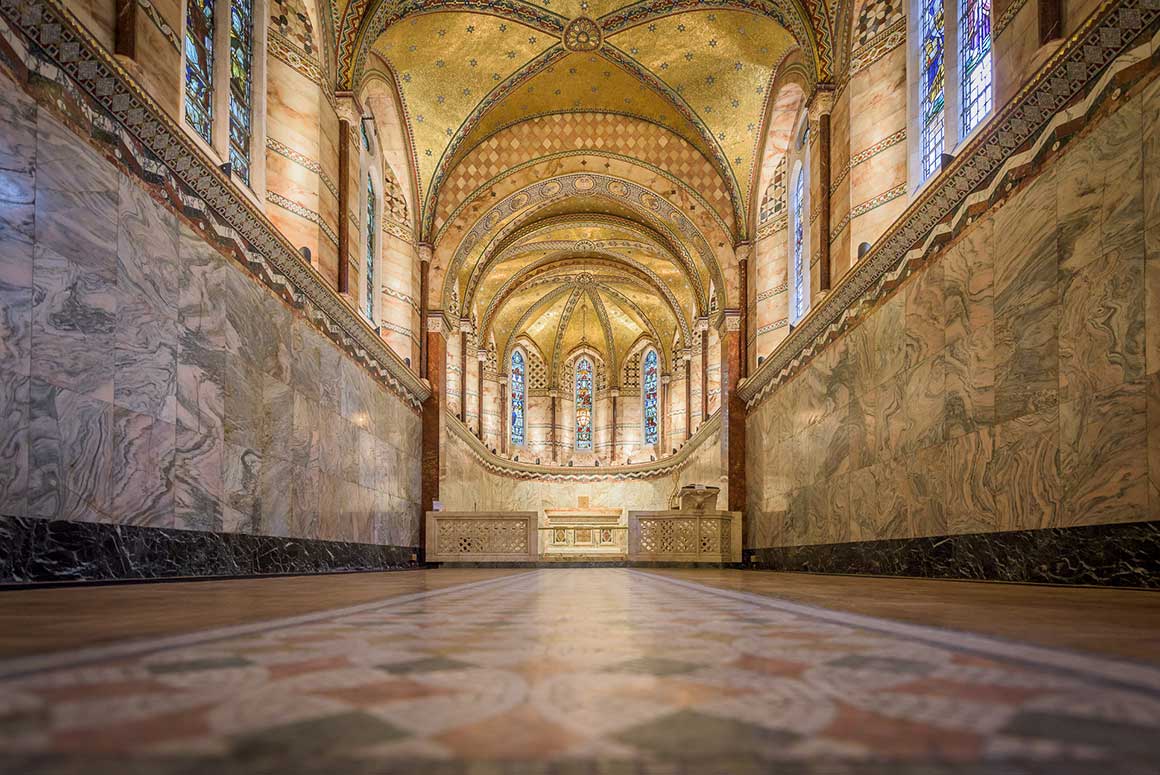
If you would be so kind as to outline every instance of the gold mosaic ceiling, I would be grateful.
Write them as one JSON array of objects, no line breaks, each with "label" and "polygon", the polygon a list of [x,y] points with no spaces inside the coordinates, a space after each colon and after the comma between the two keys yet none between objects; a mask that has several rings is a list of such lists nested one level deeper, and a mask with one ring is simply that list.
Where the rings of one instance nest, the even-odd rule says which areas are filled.
[{"label": "gold mosaic ceiling", "polygon": [[[432,193],[466,151],[502,127],[534,115],[580,111],[622,113],[644,118],[679,134],[714,162],[738,194],[737,208],[744,211],[768,87],[777,64],[795,44],[794,36],[771,15],[715,7],[712,2],[668,15],[656,11],[626,20],[626,3],[547,0],[475,4],[480,11],[445,10],[402,17],[385,28],[370,44],[394,69],[409,118],[421,195],[430,210]],[[567,24],[582,15],[593,20],[580,34],[567,32]],[[568,52],[566,44],[583,52]]]}]

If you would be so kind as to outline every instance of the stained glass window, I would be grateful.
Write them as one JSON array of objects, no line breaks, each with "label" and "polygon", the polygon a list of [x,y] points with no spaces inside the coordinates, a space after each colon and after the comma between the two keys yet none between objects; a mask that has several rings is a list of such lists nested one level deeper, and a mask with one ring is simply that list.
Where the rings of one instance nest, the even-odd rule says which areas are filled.
[{"label": "stained glass window", "polygon": [[991,27],[991,0],[962,0],[960,23],[960,47],[962,118],[962,136],[968,135],[990,111],[992,106]]},{"label": "stained glass window", "polygon": [[229,154],[232,170],[248,184],[250,179],[252,128],[253,0],[232,0],[230,8],[230,88],[229,111]]},{"label": "stained glass window", "polygon": [[944,36],[944,0],[922,0],[921,14],[920,85],[920,133],[921,173],[924,181],[939,171],[944,145],[944,109],[945,87]]},{"label": "stained glass window", "polygon": [[185,40],[185,57],[186,61],[185,78],[185,119],[207,143],[212,143],[212,86],[214,19],[214,0],[188,0]]},{"label": "stained glass window", "polygon": [[367,121],[363,119],[360,123],[360,128],[361,138],[364,149],[369,153],[371,149],[370,139],[367,130]]},{"label": "stained glass window", "polygon": [[805,229],[804,207],[805,185],[804,167],[799,167],[795,182],[791,202],[793,223],[792,242],[792,298],[791,321],[796,324],[804,315],[808,307],[808,285],[804,243]]},{"label": "stained glass window", "polygon": [[371,177],[367,176],[367,208],[366,231],[366,259],[365,263],[366,281],[366,317],[373,321],[374,317],[375,274],[375,239],[377,226],[376,219],[376,210],[377,206],[376,197]]},{"label": "stained glass window", "polygon": [[575,381],[576,439],[576,448],[588,450],[593,449],[593,370],[591,361],[585,357],[577,361]]},{"label": "stained glass window", "polygon": [[510,369],[511,431],[510,436],[512,445],[523,445],[525,441],[525,411],[526,393],[525,362],[523,354],[519,351],[512,353]]},{"label": "stained glass window", "polygon": [[642,397],[644,428],[644,444],[657,444],[659,439],[658,414],[658,356],[656,350],[650,350],[644,360],[642,379]]}]

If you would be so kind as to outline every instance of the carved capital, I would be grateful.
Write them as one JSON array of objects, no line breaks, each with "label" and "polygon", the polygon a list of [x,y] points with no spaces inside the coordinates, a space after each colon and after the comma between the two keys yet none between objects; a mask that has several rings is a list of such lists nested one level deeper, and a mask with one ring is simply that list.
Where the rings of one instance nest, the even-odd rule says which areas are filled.
[{"label": "carved capital", "polygon": [[750,258],[752,254],[753,246],[749,241],[737,244],[734,249],[736,260],[740,263],[747,262]]},{"label": "carved capital", "polygon": [[716,328],[721,333],[741,331],[741,314],[740,310],[728,309],[719,313],[716,322]]},{"label": "carved capital", "polygon": [[443,312],[439,310],[428,311],[427,324],[427,333],[437,333],[445,337],[448,335],[448,329]]},{"label": "carved capital", "polygon": [[425,264],[428,264],[431,260],[433,256],[433,246],[428,243],[419,243],[417,247],[420,261]]},{"label": "carved capital", "polygon": [[808,114],[811,124],[815,124],[822,115],[829,115],[833,111],[834,93],[834,88],[832,84],[818,84],[808,104]]},{"label": "carved capital", "polygon": [[481,363],[485,363],[488,358],[488,353],[487,349],[479,348],[476,353],[477,360]]},{"label": "carved capital", "polygon": [[695,330],[698,332],[703,332],[708,331],[709,327],[709,317],[703,317],[697,319],[695,326]]},{"label": "carved capital", "polygon": [[363,112],[356,98],[352,92],[346,91],[336,92],[336,111],[340,120],[347,121],[354,128],[362,117]]}]

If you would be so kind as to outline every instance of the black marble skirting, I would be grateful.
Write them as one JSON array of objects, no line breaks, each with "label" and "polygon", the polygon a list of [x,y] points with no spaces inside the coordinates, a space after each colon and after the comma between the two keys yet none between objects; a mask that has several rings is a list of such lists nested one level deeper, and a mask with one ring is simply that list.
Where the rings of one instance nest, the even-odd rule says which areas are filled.
[{"label": "black marble skirting", "polygon": [[392,570],[416,567],[415,548],[305,539],[217,533],[0,516],[0,586],[52,582],[98,582],[159,579],[226,577]]},{"label": "black marble skirting", "polygon": [[466,568],[513,568],[536,569],[565,568],[636,568],[645,569],[649,568],[666,569],[736,569],[741,567],[740,563],[687,562],[649,561],[632,561],[624,559],[612,559],[608,560],[585,560],[581,561],[559,560],[546,560],[531,562],[474,562],[430,563],[432,567]]},{"label": "black marble skirting", "polygon": [[1056,584],[1151,588],[1160,588],[1160,520],[1138,523],[972,534],[789,547],[745,549],[745,567],[766,570]]}]

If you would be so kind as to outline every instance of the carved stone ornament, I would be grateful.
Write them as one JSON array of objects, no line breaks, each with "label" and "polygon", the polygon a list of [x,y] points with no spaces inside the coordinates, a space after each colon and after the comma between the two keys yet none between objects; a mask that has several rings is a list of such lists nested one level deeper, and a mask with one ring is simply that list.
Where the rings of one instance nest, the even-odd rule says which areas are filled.
[{"label": "carved stone ornament", "polygon": [[578,17],[568,23],[563,34],[563,44],[568,50],[583,52],[596,50],[601,46],[602,38],[600,29],[596,22],[586,17]]}]

